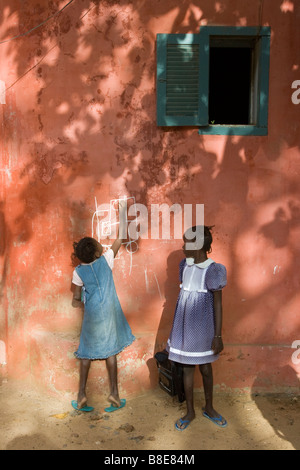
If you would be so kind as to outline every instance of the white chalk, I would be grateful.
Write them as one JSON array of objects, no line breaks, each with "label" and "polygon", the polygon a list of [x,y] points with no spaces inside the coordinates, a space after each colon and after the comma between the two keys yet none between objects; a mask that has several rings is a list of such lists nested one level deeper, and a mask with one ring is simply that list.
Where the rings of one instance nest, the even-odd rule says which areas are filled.
[{"label": "white chalk", "polygon": [[0,81],[0,104],[6,104],[6,93],[5,82],[1,80]]},{"label": "white chalk", "polygon": [[5,365],[6,365],[6,346],[4,341],[0,340],[0,364]]}]

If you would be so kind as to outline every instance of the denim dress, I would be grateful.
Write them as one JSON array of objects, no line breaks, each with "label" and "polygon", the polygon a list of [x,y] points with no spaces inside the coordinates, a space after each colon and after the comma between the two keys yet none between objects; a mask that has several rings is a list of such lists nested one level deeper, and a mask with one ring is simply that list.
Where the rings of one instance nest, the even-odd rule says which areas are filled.
[{"label": "denim dress", "polygon": [[83,283],[84,299],[84,316],[81,331],[79,349],[74,353],[77,358],[94,360],[99,359],[105,359],[120,352],[135,340],[121,307],[116,291],[111,268],[109,266],[104,256],[102,256],[90,264],[76,266],[76,271]]}]

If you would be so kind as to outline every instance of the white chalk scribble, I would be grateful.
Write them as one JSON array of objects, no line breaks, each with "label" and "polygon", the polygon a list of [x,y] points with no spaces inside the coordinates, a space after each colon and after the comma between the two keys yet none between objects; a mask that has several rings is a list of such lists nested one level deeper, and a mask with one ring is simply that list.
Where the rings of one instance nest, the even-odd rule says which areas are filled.
[{"label": "white chalk scribble", "polygon": [[[109,249],[112,245],[109,242],[117,236],[117,228],[119,224],[119,202],[125,200],[127,205],[132,204],[134,208],[133,219],[131,223],[137,223],[137,214],[135,201],[135,197],[130,197],[124,196],[118,199],[112,199],[109,204],[104,204],[98,205],[96,197],[95,198],[95,206],[96,208],[92,218],[92,237],[96,239],[105,249]],[[130,275],[132,268],[132,255],[138,251],[138,247],[137,238],[133,240],[130,236],[129,240],[122,243],[126,249],[127,252],[130,256]],[[136,233],[138,233],[137,226],[136,227]],[[128,221],[126,216],[126,225]],[[119,253],[117,258],[119,258]]]}]

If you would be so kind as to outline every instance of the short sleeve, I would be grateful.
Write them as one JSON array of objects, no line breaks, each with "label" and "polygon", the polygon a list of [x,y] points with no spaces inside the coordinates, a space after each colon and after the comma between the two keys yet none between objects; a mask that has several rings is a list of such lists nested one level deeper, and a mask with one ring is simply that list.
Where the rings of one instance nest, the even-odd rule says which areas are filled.
[{"label": "short sleeve", "polygon": [[72,283],[78,286],[82,287],[84,285],[83,282],[79,276],[76,270],[76,268],[73,272]]},{"label": "short sleeve", "polygon": [[207,289],[211,291],[217,291],[222,289],[226,286],[227,282],[227,272],[225,266],[221,264],[215,263],[214,263],[209,266],[206,276],[206,281]]},{"label": "short sleeve", "polygon": [[113,269],[114,263],[114,253],[112,249],[108,249],[103,255],[106,260],[107,263],[110,268]]}]

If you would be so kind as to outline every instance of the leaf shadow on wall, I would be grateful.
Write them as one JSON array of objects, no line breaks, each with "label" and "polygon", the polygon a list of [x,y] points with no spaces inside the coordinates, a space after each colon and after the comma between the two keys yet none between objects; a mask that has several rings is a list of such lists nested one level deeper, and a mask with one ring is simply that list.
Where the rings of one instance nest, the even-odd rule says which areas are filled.
[{"label": "leaf shadow on wall", "polygon": [[[199,135],[196,128],[158,128],[156,122],[155,73],[155,34],[160,31],[159,21],[172,13],[170,33],[197,32],[202,20],[207,24],[259,24],[259,6],[252,5],[246,14],[237,11],[235,2],[201,2],[201,9],[187,1],[169,2],[96,1],[74,2],[60,15],[26,37],[10,42],[6,49],[14,82],[7,85],[7,105],[17,114],[21,130],[17,133],[7,111],[5,136],[19,148],[18,184],[14,190],[21,208],[11,227],[12,235],[27,246],[35,242],[37,247],[31,260],[30,273],[33,266],[40,266],[41,255],[56,250],[60,242],[59,257],[72,251],[72,241],[89,232],[95,192],[100,194],[108,180],[112,191],[126,191],[147,206],[153,202],[186,203],[204,202],[206,223],[218,225],[220,252],[226,254],[230,276],[224,306],[233,320],[225,319],[233,334],[241,319],[250,318],[256,302],[262,305],[284,287],[280,279],[241,307],[238,243],[243,234],[252,229],[262,204],[274,204],[274,220],[266,220],[257,227],[257,234],[273,242],[278,249],[287,247],[290,239],[283,231],[274,235],[273,228],[281,225],[284,231],[286,223],[278,198],[278,185],[283,182],[293,220],[299,216],[298,187],[292,174],[275,169],[271,175],[269,166],[281,162],[282,149],[300,148],[300,129],[297,106],[290,105],[290,121],[277,109],[285,109],[290,96],[278,91],[274,71],[284,70],[286,83],[290,84],[299,77],[299,57],[286,54],[286,41],[279,40],[299,16],[299,4],[293,4],[293,11],[283,11],[282,0],[272,0],[272,11],[280,12],[272,21],[272,43],[277,52],[271,58],[269,133],[268,137],[216,137],[215,141],[224,146],[223,150],[212,148],[211,140]],[[0,15],[0,25],[5,37],[15,36],[16,26],[6,27],[7,12],[22,31],[28,30],[58,8],[58,1],[40,5],[40,1],[29,2],[21,9],[19,1],[3,0]],[[156,342],[160,345],[171,326],[177,297],[179,252],[174,252],[159,268],[163,274],[166,268],[165,302]],[[35,232],[41,218],[59,221],[59,227],[47,225],[47,234]],[[260,199],[249,200],[253,181],[266,191]],[[285,273],[287,279],[294,276],[300,249],[294,248],[295,259]],[[255,340],[265,340],[267,325]],[[282,289],[284,303],[293,294]],[[7,260],[12,255],[11,245],[6,245]],[[268,23],[269,11],[263,10],[263,20]],[[24,287],[24,298],[30,298],[30,291]],[[137,315],[142,309],[142,302],[137,307]],[[290,220],[289,230],[295,229]],[[279,318],[275,314],[274,325]]]}]

